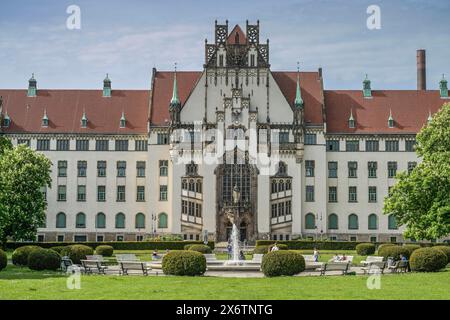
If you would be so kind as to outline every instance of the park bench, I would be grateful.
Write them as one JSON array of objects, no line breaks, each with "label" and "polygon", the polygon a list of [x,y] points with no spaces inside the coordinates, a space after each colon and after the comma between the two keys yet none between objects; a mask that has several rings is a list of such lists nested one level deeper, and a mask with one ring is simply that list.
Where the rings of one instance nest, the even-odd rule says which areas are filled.
[{"label": "park bench", "polygon": [[120,266],[120,270],[121,274],[126,275],[130,274],[127,272],[131,270],[138,271],[142,271],[143,275],[147,276],[149,270],[150,272],[151,268],[146,262],[136,261],[121,261],[119,262]]},{"label": "park bench", "polygon": [[348,271],[350,266],[350,262],[346,261],[348,262],[331,262],[325,263],[317,270],[320,271],[320,275],[326,275],[324,274],[328,271],[341,271],[343,275],[347,274]]},{"label": "park bench", "polygon": [[409,265],[408,261],[405,261],[402,260],[394,262],[394,264],[388,266],[388,268],[392,273],[397,272],[407,272],[408,270],[408,265]]},{"label": "park bench", "polygon": [[373,261],[371,262],[370,262],[365,266],[360,269],[364,271],[364,274],[370,274],[379,273],[383,274],[387,263],[384,261]]},{"label": "park bench", "polygon": [[383,261],[383,257],[377,256],[368,256],[366,259],[366,260],[361,261],[361,264],[365,265],[363,266],[370,265],[370,263],[375,262],[381,262]]},{"label": "park bench", "polygon": [[94,260],[81,260],[82,267],[84,268],[84,272],[87,274],[91,274],[95,271],[99,273],[100,274],[106,274],[106,272],[107,266],[103,266],[101,262],[102,261]]}]

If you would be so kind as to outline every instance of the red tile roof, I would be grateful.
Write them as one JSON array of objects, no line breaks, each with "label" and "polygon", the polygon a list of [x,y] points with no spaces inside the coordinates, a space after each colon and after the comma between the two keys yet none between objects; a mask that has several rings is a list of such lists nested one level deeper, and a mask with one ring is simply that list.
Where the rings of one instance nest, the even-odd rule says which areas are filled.
[{"label": "red tile roof", "polygon": [[[227,43],[232,45],[237,44],[246,44],[246,40],[247,41],[245,33],[244,33],[239,25],[235,25],[235,26],[231,32],[230,32],[228,37],[227,39]],[[236,34],[240,35],[239,36],[239,43],[236,43]]]},{"label": "red tile roof", "polygon": [[[323,124],[323,101],[321,84],[319,74],[318,72],[300,72],[300,81],[301,95],[304,102],[304,119],[306,124]],[[297,72],[271,72],[274,78],[288,102],[293,108],[296,92]]]},{"label": "red tile roof", "polygon": [[[37,97],[27,97],[27,90],[0,90],[0,96],[3,96],[3,112],[7,112],[12,122],[9,128],[3,128],[3,132],[8,133],[75,133],[126,134],[147,134],[147,116],[149,100],[149,90],[112,90],[112,97],[103,99],[101,90],[38,90]],[[41,125],[45,108],[49,121],[49,126],[45,129]],[[84,109],[88,120],[87,128],[81,128],[81,120]],[[126,120],[126,128],[119,128],[119,122],[123,110]]]},{"label": "red tile roof", "polygon": [[[170,119],[169,110],[169,106],[172,96],[173,88],[174,72],[157,71],[154,79],[150,120],[151,124],[165,126]],[[192,90],[193,90],[202,73],[203,72],[177,72],[177,78],[178,92],[182,105],[185,103]]]},{"label": "red tile roof", "polygon": [[[367,99],[363,98],[362,90],[324,90],[327,125],[327,132],[334,133],[417,133],[426,122],[429,114],[429,112],[434,113],[448,100],[441,99],[439,91],[395,90],[381,90],[372,91],[373,98]],[[356,123],[356,128],[352,129],[348,128],[348,121],[351,110]],[[393,128],[388,128],[388,120],[390,109],[395,123]]]}]

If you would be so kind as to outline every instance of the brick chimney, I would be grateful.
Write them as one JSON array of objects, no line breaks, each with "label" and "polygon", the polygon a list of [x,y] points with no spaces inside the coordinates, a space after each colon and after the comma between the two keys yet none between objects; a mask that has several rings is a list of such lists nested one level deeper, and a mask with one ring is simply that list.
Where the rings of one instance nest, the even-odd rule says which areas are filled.
[{"label": "brick chimney", "polygon": [[426,52],[424,49],[421,49],[417,50],[417,90],[426,90]]}]

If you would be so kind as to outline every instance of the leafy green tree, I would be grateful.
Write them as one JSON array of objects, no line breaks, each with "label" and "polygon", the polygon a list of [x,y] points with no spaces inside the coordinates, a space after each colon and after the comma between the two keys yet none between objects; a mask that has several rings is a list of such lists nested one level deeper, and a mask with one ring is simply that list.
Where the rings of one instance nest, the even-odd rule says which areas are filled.
[{"label": "leafy green tree", "polygon": [[42,186],[51,187],[51,181],[50,175],[51,169],[51,161],[43,155],[32,150],[24,145],[13,148],[6,147],[0,155],[0,245],[5,243],[9,237],[16,241],[20,240],[27,241],[35,240],[37,229],[45,223],[45,212],[47,205],[45,198],[41,190]]},{"label": "leafy green tree", "polygon": [[398,174],[396,183],[391,190],[390,196],[385,199],[384,208],[384,213],[394,215],[399,225],[406,225],[404,236],[408,238],[433,240],[441,238],[450,234],[450,104],[446,103],[434,116],[430,123],[423,127],[417,136],[417,154],[423,161],[409,174],[405,172]]},{"label": "leafy green tree", "polygon": [[0,136],[0,157],[1,157],[3,153],[7,150],[12,149],[12,144],[10,140],[4,137]]}]

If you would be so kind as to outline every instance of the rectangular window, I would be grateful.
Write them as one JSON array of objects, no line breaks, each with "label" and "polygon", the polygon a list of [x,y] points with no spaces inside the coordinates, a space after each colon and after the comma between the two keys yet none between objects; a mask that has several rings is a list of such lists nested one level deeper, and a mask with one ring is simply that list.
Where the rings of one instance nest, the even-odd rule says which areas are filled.
[{"label": "rectangular window", "polygon": [[225,55],[221,54],[219,56],[219,67],[223,67],[224,65],[224,56]]},{"label": "rectangular window", "polygon": [[97,186],[97,201],[100,202],[105,202],[106,200],[106,186],[102,185],[101,186]]},{"label": "rectangular window", "polygon": [[160,185],[160,193],[159,200],[162,201],[167,201],[168,197],[167,196],[167,185]]},{"label": "rectangular window", "polygon": [[284,132],[279,132],[279,141],[280,145],[282,143],[288,143],[289,141],[289,132],[286,132],[282,131]]},{"label": "rectangular window", "polygon": [[86,186],[84,185],[78,185],[77,188],[77,201],[81,201],[82,202],[86,201]]},{"label": "rectangular window", "polygon": [[196,203],[195,206],[195,216],[199,218],[203,217],[202,216],[202,205],[198,203]]},{"label": "rectangular window", "polygon": [[375,152],[379,151],[379,141],[377,140],[366,140],[366,151],[369,152]]},{"label": "rectangular window", "polygon": [[58,161],[58,177],[67,177],[67,161]]},{"label": "rectangular window", "polygon": [[145,200],[145,186],[137,186],[137,196],[136,201],[139,202],[144,202]]},{"label": "rectangular window", "polygon": [[69,150],[70,142],[68,139],[59,139],[57,140],[56,149],[58,151],[67,151]]},{"label": "rectangular window", "polygon": [[280,217],[285,215],[285,204],[286,203],[282,202],[280,204],[279,202],[278,209],[278,216],[280,216]]},{"label": "rectangular window", "polygon": [[395,152],[399,151],[399,141],[397,140],[386,140],[385,143],[385,151],[391,152]]},{"label": "rectangular window", "polygon": [[137,173],[137,177],[145,177],[146,175],[146,162],[144,161],[137,161],[136,164]]},{"label": "rectangular window", "polygon": [[416,142],[416,140],[406,140],[405,143],[405,151],[410,152],[415,152]]},{"label": "rectangular window", "polygon": [[58,235],[57,238],[57,242],[64,242],[64,235]]},{"label": "rectangular window", "polygon": [[109,140],[96,140],[96,151],[108,151],[109,149]]},{"label": "rectangular window", "polygon": [[338,176],[338,163],[336,162],[328,162],[328,177],[331,178],[337,178]]},{"label": "rectangular window", "polygon": [[117,190],[116,201],[119,202],[125,202],[126,198],[125,197],[125,186],[123,185],[119,185],[121,186],[117,186]]},{"label": "rectangular window", "polygon": [[377,201],[377,187],[375,186],[369,186],[368,191],[368,202],[371,203],[376,203]]},{"label": "rectangular window", "polygon": [[86,177],[87,171],[87,161],[78,161],[77,166],[78,177]]},{"label": "rectangular window", "polygon": [[417,165],[417,162],[408,162],[408,174],[410,174],[414,169]]},{"label": "rectangular window", "polygon": [[86,139],[82,140],[76,140],[76,150],[79,151],[88,151],[89,149],[89,140],[85,140]]},{"label": "rectangular window", "polygon": [[146,140],[135,140],[135,151],[148,151],[148,141]]},{"label": "rectangular window", "polygon": [[314,186],[306,186],[306,202],[312,202],[316,201],[314,199]]},{"label": "rectangular window", "polygon": [[37,150],[40,151],[46,151],[50,150],[50,140],[48,139],[38,139],[37,142]]},{"label": "rectangular window", "polygon": [[333,203],[337,202],[337,187],[333,186],[331,187],[329,187],[329,202]]},{"label": "rectangular window", "polygon": [[188,202],[184,200],[182,200],[182,214],[187,214],[188,212]]},{"label": "rectangular window", "polygon": [[377,162],[375,162],[371,161],[373,162],[368,162],[368,177],[371,178],[376,178],[377,176]]},{"label": "rectangular window", "polygon": [[348,163],[348,177],[351,178],[357,178],[357,162],[355,161],[351,161],[349,162]]},{"label": "rectangular window", "polygon": [[168,160],[159,160],[159,172],[160,176],[168,176]]},{"label": "rectangular window", "polygon": [[107,165],[106,161],[97,161],[97,176],[100,177],[106,177],[106,171]]},{"label": "rectangular window", "polygon": [[305,135],[305,145],[313,145],[317,144],[317,135],[314,133],[308,133],[306,134]]},{"label": "rectangular window", "polygon": [[250,57],[250,65],[251,67],[255,67],[255,54],[251,54]]},{"label": "rectangular window", "polygon": [[278,215],[278,205],[276,204],[272,204],[271,206],[271,210],[272,218],[276,218]]},{"label": "rectangular window", "polygon": [[388,162],[388,178],[395,178],[397,171],[397,162],[391,161],[392,162]]},{"label": "rectangular window", "polygon": [[314,177],[315,161],[313,160],[306,160],[305,163],[305,171],[306,177]]},{"label": "rectangular window", "polygon": [[129,141],[127,140],[115,140],[115,151],[128,151],[128,147]]},{"label": "rectangular window", "polygon": [[349,202],[357,202],[357,187],[355,186],[350,186],[349,189]]},{"label": "rectangular window", "polygon": [[30,147],[30,140],[28,139],[18,139],[18,145],[22,145],[23,144],[27,146],[28,147]]},{"label": "rectangular window", "polygon": [[126,177],[126,161],[117,161],[117,177]]},{"label": "rectangular window", "polygon": [[354,152],[359,151],[359,140],[346,140],[346,151],[349,152]]},{"label": "rectangular window", "polygon": [[58,189],[57,187],[58,192],[58,196],[57,200],[60,201],[66,201],[67,197],[66,193],[67,193],[66,185],[58,185]]},{"label": "rectangular window", "polygon": [[287,215],[291,215],[291,210],[292,202],[289,200],[290,201],[286,201],[285,210],[285,214]]},{"label": "rectangular window", "polygon": [[165,133],[158,133],[157,136],[157,144],[160,145],[165,145],[169,144],[169,134]]},{"label": "rectangular window", "polygon": [[327,151],[339,151],[339,140],[327,140],[326,143]]}]

